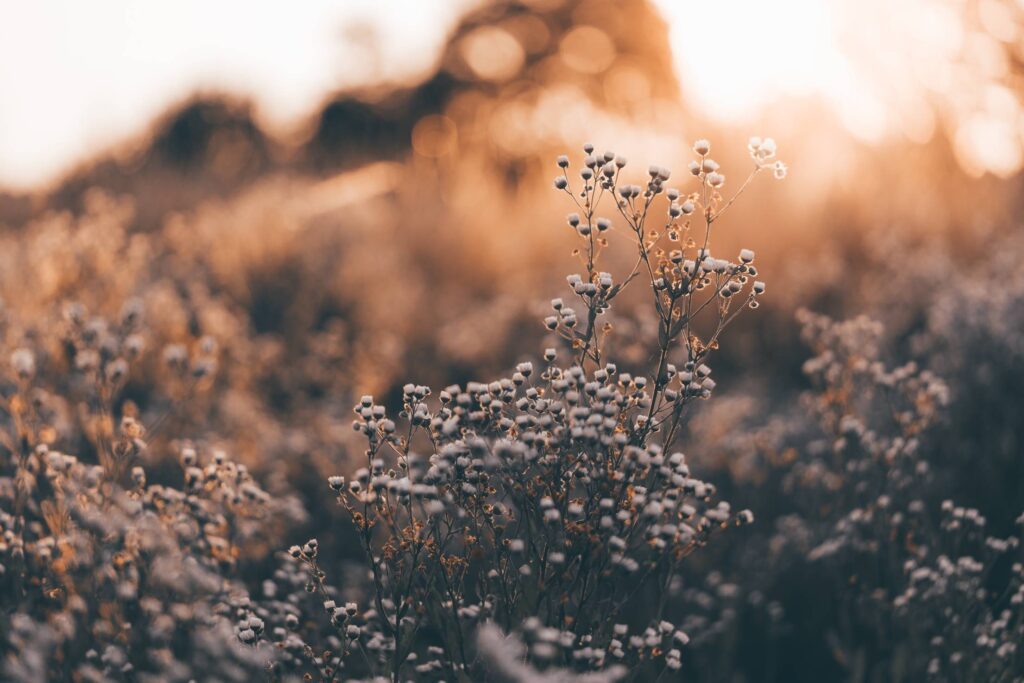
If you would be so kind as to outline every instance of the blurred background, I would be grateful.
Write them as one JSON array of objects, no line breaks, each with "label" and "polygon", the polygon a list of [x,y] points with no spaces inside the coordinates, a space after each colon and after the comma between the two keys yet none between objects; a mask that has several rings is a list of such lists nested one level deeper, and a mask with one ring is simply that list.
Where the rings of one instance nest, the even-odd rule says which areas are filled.
[{"label": "blurred background", "polygon": [[[222,442],[274,488],[298,491],[308,511],[331,508],[319,479],[348,457],[347,415],[353,399],[366,392],[397,402],[404,382],[442,384],[487,378],[539,352],[546,340],[539,318],[575,266],[564,198],[551,190],[555,156],[591,143],[627,156],[638,181],[651,163],[685,172],[693,139],[708,138],[733,190],[748,173],[747,137],[773,136],[790,171],[784,183],[757,182],[718,230],[716,250],[754,249],[769,292],[759,312],[744,317],[718,355],[715,369],[726,410],[700,413],[688,438],[738,507],[752,508],[775,495],[732,454],[728,435],[761,426],[806,389],[796,309],[806,307],[839,318],[865,313],[884,322],[886,354],[934,369],[953,385],[954,404],[937,452],[962,503],[977,505],[1006,529],[1024,504],[1019,387],[1024,375],[1019,173],[1024,161],[1024,5],[1013,0],[527,0],[311,1],[297,4],[240,2],[94,3],[51,1],[0,4],[0,294],[20,337],[39,335],[41,315],[69,298],[111,316],[132,296],[143,299],[154,345],[218,338],[221,372],[203,396],[190,398],[170,433]],[[734,680],[828,680],[846,665],[823,638],[817,616],[804,614],[789,625],[790,656],[768,670],[763,639]],[[145,412],[159,408],[154,367],[131,379],[128,395]],[[643,320],[621,332],[624,363],[646,361],[629,343],[643,338]],[[153,443],[151,458],[173,449],[171,440]]]},{"label": "blurred background", "polygon": [[[151,249],[194,267],[204,285],[245,313],[253,332],[280,335],[291,350],[330,322],[346,328],[355,391],[393,389],[396,369],[426,358],[424,381],[503,367],[532,346],[522,337],[511,347],[505,333],[537,315],[531,307],[556,292],[572,241],[561,225],[562,198],[549,191],[554,155],[590,143],[629,156],[640,174],[650,163],[683,170],[694,138],[708,137],[737,186],[748,170],[744,143],[750,135],[774,136],[792,173],[782,185],[756,184],[719,238],[718,248],[753,247],[773,284],[771,309],[755,324],[776,327],[756,340],[787,349],[795,335],[789,315],[797,305],[903,316],[893,334],[905,334],[916,313],[892,299],[915,300],[907,285],[881,286],[873,268],[900,270],[897,255],[926,246],[952,253],[963,269],[1015,228],[1017,173],[1023,161],[1020,6],[1007,0],[796,0],[706,3],[669,1],[371,2],[305,2],[298,10],[273,3],[105,3],[95,7],[72,2],[4,3],[0,14],[0,223],[5,234],[37,235],[59,215],[65,223],[87,217],[90,196],[122,204],[125,239],[146,237]],[[64,263],[35,294],[42,300],[73,288],[79,274]],[[474,322],[489,317],[486,335]]]}]

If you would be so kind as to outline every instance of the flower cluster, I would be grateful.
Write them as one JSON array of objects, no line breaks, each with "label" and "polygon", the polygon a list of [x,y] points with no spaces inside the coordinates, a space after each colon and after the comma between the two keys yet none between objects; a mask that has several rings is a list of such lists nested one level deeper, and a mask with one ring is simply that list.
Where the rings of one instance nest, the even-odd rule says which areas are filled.
[{"label": "flower cluster", "polygon": [[[719,195],[720,181],[706,141],[694,146],[706,170],[696,173],[698,188],[688,195],[667,186],[669,170],[652,166],[644,186],[622,183],[626,159],[585,146],[579,190],[570,189],[568,157],[559,157],[557,188],[568,193],[578,210],[567,221],[582,243],[577,252],[586,270],[567,279],[581,313],[557,298],[544,325],[565,343],[545,350],[542,363],[522,362],[506,377],[433,391],[424,385],[406,384],[398,418],[367,394],[354,407],[354,431],[365,439],[364,466],[347,476],[332,476],[327,483],[349,517],[369,563],[368,606],[343,605],[327,583],[316,539],[288,552],[308,576],[307,590],[320,596],[320,611],[337,631],[326,647],[303,645],[284,629],[270,634],[279,649],[308,650],[322,674],[446,679],[480,675],[477,631],[485,653],[497,630],[517,634],[530,666],[552,677],[556,667],[616,677],[628,668],[634,677],[679,669],[690,634],[662,616],[664,596],[685,559],[724,528],[752,523],[753,514],[718,499],[715,486],[694,476],[686,457],[672,448],[687,404],[710,396],[715,386],[707,361],[729,323],[765,292],[748,249],[733,261],[711,255],[711,228],[733,201]],[[661,330],[649,376],[623,371],[605,357],[611,304],[637,278],[646,280]],[[597,265],[616,230],[611,220],[597,215],[601,199],[611,198],[636,257],[632,272],[618,280]],[[292,631],[307,615],[290,606]],[[664,200],[663,219],[654,219],[660,198]]]},{"label": "flower cluster", "polygon": [[[1012,680],[1020,671],[1022,660],[1019,651],[1024,635],[1024,554],[1019,552],[1020,537],[996,538],[986,534],[986,519],[975,509],[959,507],[948,500],[942,503],[939,521],[940,536],[933,547],[924,547],[904,564],[904,591],[892,601],[905,626],[928,655],[926,670],[930,679],[940,681],[967,680]],[[999,565],[1016,554],[1008,572],[999,572]],[[1024,514],[1016,523],[1024,527]]]},{"label": "flower cluster", "polygon": [[[301,515],[292,498],[273,498],[258,485],[246,468],[218,450],[183,446],[177,473],[154,470],[161,483],[148,483],[149,442],[136,405],[120,396],[137,364],[145,362],[141,306],[132,300],[114,323],[87,313],[82,305],[66,305],[61,325],[63,358],[26,334],[15,340],[0,380],[0,445],[5,453],[0,463],[0,650],[5,680],[190,680],[201,670],[220,680],[247,681],[260,674],[273,654],[244,649],[234,631],[234,617],[248,606],[247,587],[236,578],[239,558],[268,540],[281,523]],[[195,362],[185,363],[180,353],[172,353],[174,370],[200,380],[213,370],[204,358],[213,352],[204,343]],[[59,442],[78,446],[81,456],[58,449]]]},{"label": "flower cluster", "polygon": [[747,628],[761,620],[768,648],[784,629],[800,629],[795,616],[771,611],[801,609],[802,602],[784,599],[786,587],[797,583],[802,595],[831,600],[837,612],[803,616],[810,624],[831,625],[824,635],[799,632],[799,637],[813,643],[816,635],[833,655],[836,672],[882,672],[898,665],[909,680],[1013,680],[1022,665],[1017,651],[1024,615],[1021,593],[1020,531],[1000,519],[997,536],[981,512],[937,497],[949,484],[935,457],[938,430],[942,430],[953,392],[945,382],[913,362],[892,367],[883,360],[886,347],[882,325],[863,316],[842,322],[801,310],[802,338],[814,353],[802,368],[815,389],[804,394],[795,413],[775,415],[760,432],[743,433],[732,446],[748,461],[748,480],[736,480],[748,499],[760,495],[759,512],[774,523],[760,527],[728,561],[730,583],[740,595],[728,601],[716,596],[705,600],[713,619],[727,626],[716,638],[696,640],[710,658],[724,647],[738,626],[727,624],[738,608],[745,611]]}]

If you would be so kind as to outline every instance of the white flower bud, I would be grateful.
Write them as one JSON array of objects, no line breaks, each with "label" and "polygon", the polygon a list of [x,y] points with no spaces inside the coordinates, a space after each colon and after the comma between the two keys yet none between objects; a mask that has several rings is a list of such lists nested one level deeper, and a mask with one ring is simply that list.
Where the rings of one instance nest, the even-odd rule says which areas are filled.
[{"label": "white flower bud", "polygon": [[11,353],[10,360],[11,365],[19,379],[26,380],[35,374],[36,366],[34,354],[29,350],[24,348],[20,348]]}]

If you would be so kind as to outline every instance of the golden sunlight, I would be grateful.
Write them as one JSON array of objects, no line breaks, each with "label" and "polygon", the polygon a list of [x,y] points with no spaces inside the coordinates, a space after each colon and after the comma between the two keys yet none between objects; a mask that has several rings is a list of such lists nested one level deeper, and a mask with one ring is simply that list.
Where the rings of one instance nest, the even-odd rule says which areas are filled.
[{"label": "golden sunlight", "polygon": [[768,3],[757,0],[734,0],[727,2],[679,2],[672,0],[659,0],[659,5],[669,23],[675,62],[688,97],[692,98],[712,116],[735,120],[749,118],[766,105],[787,96],[824,92],[848,67],[833,38],[831,3],[814,0],[784,0]]},{"label": "golden sunlight", "polygon": [[174,0],[0,0],[0,682],[314,682],[695,683],[1024,681],[1024,233],[1024,0]]},{"label": "golden sunlight", "polygon": [[[0,6],[0,62],[25,67],[0,69],[0,93],[20,93],[0,106],[0,185],[26,187],[53,178],[94,151],[136,133],[163,108],[197,90],[243,92],[253,99],[263,120],[285,130],[335,89],[368,82],[406,80],[429,72],[459,16],[482,3],[478,0],[399,0],[379,6],[367,0],[309,2],[283,18],[270,6],[253,7],[238,0],[211,5],[191,0],[172,5],[113,2],[95,5],[53,0],[36,4]],[[741,125],[761,118],[767,110],[781,112],[797,128],[812,124],[822,109],[858,140],[875,145],[894,136],[924,144],[940,129],[947,133],[958,161],[970,174],[1012,175],[1024,164],[1021,128],[1022,110],[1010,82],[1021,21],[1021,4],[996,0],[726,0],[719,2],[654,0],[668,24],[674,60],[686,105],[721,123]],[[462,42],[462,56],[476,77],[496,83],[508,82],[522,68],[529,53],[505,26],[484,26]],[[605,34],[581,24],[561,37],[561,60],[579,73],[603,73],[617,58]],[[49,144],[39,146],[28,132],[44,127]],[[231,28],[244,14],[246,31]]]},{"label": "golden sunlight", "polygon": [[702,3],[659,0],[659,5],[669,23],[675,61],[686,95],[711,117],[736,124],[756,119],[766,108],[796,98],[821,101],[854,137],[873,144],[895,135],[920,143],[928,142],[940,124],[949,128],[958,162],[972,175],[991,172],[1005,177],[1016,172],[1024,161],[1021,133],[1022,108],[1007,83],[1021,19],[1021,8],[993,0],[968,3],[958,0],[779,0],[770,3],[754,0]]}]

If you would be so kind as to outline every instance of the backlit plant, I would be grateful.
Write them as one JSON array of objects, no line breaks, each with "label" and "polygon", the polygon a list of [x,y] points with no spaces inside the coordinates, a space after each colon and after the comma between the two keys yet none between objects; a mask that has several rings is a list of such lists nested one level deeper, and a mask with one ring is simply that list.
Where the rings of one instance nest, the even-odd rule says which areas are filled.
[{"label": "backlit plant", "polygon": [[[663,617],[665,590],[685,558],[725,527],[752,522],[753,514],[718,499],[714,486],[693,476],[685,456],[672,448],[687,405],[710,396],[715,387],[708,361],[730,323],[764,293],[751,250],[742,250],[734,261],[711,252],[711,232],[747,183],[731,198],[723,195],[724,177],[705,140],[699,140],[689,174],[694,190],[670,188],[668,170],[652,165],[642,185],[624,182],[626,160],[610,151],[599,156],[589,144],[575,184],[570,178],[568,157],[559,157],[555,186],[576,205],[566,222],[577,235],[583,271],[567,277],[573,300],[554,299],[544,325],[564,343],[546,350],[540,363],[521,362],[510,376],[432,391],[415,383],[404,386],[401,413],[394,419],[369,395],[355,406],[354,429],[366,438],[365,465],[349,477],[335,476],[328,481],[351,520],[370,564],[368,605],[341,605],[327,586],[316,540],[291,548],[290,555],[306,567],[312,589],[322,596],[325,615],[344,637],[340,650],[316,656],[323,676],[384,675],[397,681],[407,677],[476,680],[484,669],[475,634],[484,625],[521,634],[530,661],[536,666],[626,675],[642,680],[679,667],[689,635]],[[627,287],[643,282],[658,319],[658,340],[647,376],[620,371],[605,352],[613,303]],[[784,177],[772,140],[753,139],[749,149],[755,165],[748,181],[765,169]],[[621,278],[600,269],[601,257],[614,243],[635,253],[635,266]],[[599,213],[610,202],[614,220]]]}]

